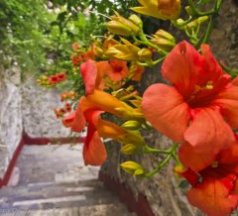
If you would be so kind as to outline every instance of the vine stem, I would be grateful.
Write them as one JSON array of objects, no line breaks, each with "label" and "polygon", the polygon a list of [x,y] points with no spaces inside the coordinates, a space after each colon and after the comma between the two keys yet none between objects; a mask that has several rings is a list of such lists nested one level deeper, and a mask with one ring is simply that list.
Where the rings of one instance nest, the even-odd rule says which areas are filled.
[{"label": "vine stem", "polygon": [[148,153],[148,154],[152,153],[157,154],[170,154],[171,149],[164,150],[153,148],[147,145],[145,146],[144,147],[144,153]]},{"label": "vine stem", "polygon": [[221,4],[223,0],[218,0],[216,1],[216,5],[215,8],[212,9],[212,10],[204,12],[199,11],[196,7],[193,1],[194,0],[190,0],[188,1],[190,5],[192,10],[195,14],[196,15],[199,17],[202,16],[208,16],[212,15],[218,11],[217,9],[219,9],[220,5]]},{"label": "vine stem", "polygon": [[208,25],[205,32],[204,37],[201,38],[196,45],[197,49],[198,48],[200,47],[202,43],[204,43],[208,42],[209,39],[212,32],[213,26],[214,14],[210,17]]},{"label": "vine stem", "polygon": [[158,53],[164,55],[164,56],[167,55],[167,52],[161,49],[157,46],[148,40],[144,33],[142,32],[141,31],[140,36],[139,34],[141,40],[137,42],[141,42],[140,43],[155,49]]},{"label": "vine stem", "polygon": [[162,161],[158,163],[157,167],[153,170],[152,171],[145,174],[145,177],[149,178],[155,175],[156,174],[163,168],[168,164],[172,157],[173,158],[175,154],[176,149],[177,151],[177,146],[179,145],[175,144],[171,147],[171,148],[169,152],[166,157]]},{"label": "vine stem", "polygon": [[[209,39],[212,32],[215,17],[218,15],[219,11],[221,8],[223,1],[224,0],[217,0],[216,3],[215,7],[214,7],[213,12],[214,13],[210,14],[210,17],[209,22],[205,32],[204,37],[202,37],[196,45],[197,48],[199,48],[202,43],[204,43],[208,42]],[[192,2],[192,0],[188,0],[191,2]]]}]

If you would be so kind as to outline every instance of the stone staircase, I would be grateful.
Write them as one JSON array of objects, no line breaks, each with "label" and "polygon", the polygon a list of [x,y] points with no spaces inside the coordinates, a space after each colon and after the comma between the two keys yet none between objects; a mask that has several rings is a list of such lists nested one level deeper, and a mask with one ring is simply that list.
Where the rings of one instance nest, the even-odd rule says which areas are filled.
[{"label": "stone staircase", "polygon": [[83,146],[79,145],[72,146],[68,145],[59,145],[33,146],[25,146],[17,162],[17,166],[8,186],[0,189],[0,216],[113,216],[132,216],[136,214],[129,213],[124,205],[112,194],[104,188],[101,182],[97,180],[99,168],[84,166],[81,154]]}]

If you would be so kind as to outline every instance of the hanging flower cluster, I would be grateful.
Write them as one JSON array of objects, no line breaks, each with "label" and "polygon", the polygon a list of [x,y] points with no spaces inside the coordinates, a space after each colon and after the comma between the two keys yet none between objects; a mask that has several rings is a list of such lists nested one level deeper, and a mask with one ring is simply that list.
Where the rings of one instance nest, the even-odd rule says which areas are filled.
[{"label": "hanging flower cluster", "polygon": [[[116,12],[106,24],[108,32],[103,40],[94,40],[88,48],[82,47],[79,42],[72,45],[73,52],[71,59],[76,75],[81,77],[84,87],[84,95],[80,94],[75,88],[61,94],[61,100],[65,103],[63,108],[55,109],[56,116],[62,120],[63,125],[75,132],[81,132],[86,126],[87,134],[84,142],[83,155],[85,164],[96,165],[102,165],[108,156],[104,143],[105,137],[115,140],[121,145],[121,153],[126,155],[137,154],[152,154],[158,157],[158,164],[154,170],[148,171],[135,161],[128,160],[121,164],[121,168],[133,175],[149,178],[159,172],[171,159],[175,159],[177,163],[175,170],[179,175],[188,181],[191,185],[187,195],[191,204],[199,208],[209,216],[228,216],[238,205],[238,138],[236,132],[238,128],[238,78],[229,72],[214,56],[209,45],[207,44],[211,30],[212,24],[220,9],[223,2],[222,0],[215,0],[214,7],[207,11],[200,11],[208,1],[200,1],[196,4],[191,0],[186,8],[187,18],[181,18],[180,15],[184,8],[179,0],[138,0],[140,6],[132,8],[134,12],[160,19],[170,21],[172,25],[184,34],[185,39],[177,42],[173,34],[163,29],[158,29],[153,35],[147,35],[144,31],[143,21],[139,15],[133,14],[127,19]],[[173,140],[174,144],[167,149],[157,149],[147,144],[140,132],[149,128],[153,128]],[[141,83],[146,67],[153,67],[161,62],[161,75],[165,82],[151,84],[141,96],[135,87]],[[53,85],[65,80],[64,75],[60,80],[58,74],[40,80]]]},{"label": "hanging flower cluster", "polygon": [[37,80],[38,83],[43,86],[54,86],[65,81],[67,78],[66,72],[60,72],[49,76],[45,76],[45,75],[42,76],[38,79]]}]

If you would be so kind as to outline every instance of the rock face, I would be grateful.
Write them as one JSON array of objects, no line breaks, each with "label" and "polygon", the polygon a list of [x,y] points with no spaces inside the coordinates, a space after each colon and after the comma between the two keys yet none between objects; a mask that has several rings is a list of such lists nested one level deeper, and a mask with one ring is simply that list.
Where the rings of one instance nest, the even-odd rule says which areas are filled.
[{"label": "rock face", "polygon": [[29,78],[22,84],[22,103],[23,121],[24,129],[30,136],[35,137],[65,137],[70,135],[70,130],[62,126],[60,120],[57,120],[54,113],[54,109],[62,106],[57,89],[44,89],[38,86],[35,82],[34,78]]},{"label": "rock face", "polygon": [[[156,158],[146,157],[140,158],[135,156],[128,158],[121,156],[119,152],[119,144],[115,143],[108,143],[107,146],[110,153],[108,161],[103,167],[102,172],[106,173],[117,179],[134,191],[134,195],[136,196],[140,193],[146,195],[155,216],[169,216],[173,215],[180,216],[197,216],[202,215],[199,211],[191,206],[186,200],[185,191],[178,187],[179,181],[173,172],[173,165],[171,164],[168,168],[163,170],[160,174],[158,174],[151,179],[143,179],[131,177],[120,170],[119,164],[127,159],[128,160],[132,159],[139,162],[144,167],[149,170],[151,170],[155,167],[157,159]],[[218,59],[222,60],[230,66],[238,68],[238,63],[237,59],[238,55],[238,8],[232,0],[226,0],[223,6],[212,33],[210,43],[213,50]],[[170,141],[165,137],[154,131],[145,134],[145,138],[150,145],[163,147],[170,145]],[[149,84],[157,82],[159,78],[157,69],[148,72],[144,78],[142,89],[145,89]]]},{"label": "rock face", "polygon": [[3,177],[15,151],[18,146],[22,136],[23,128],[31,137],[66,137],[70,135],[70,130],[63,127],[60,121],[56,119],[53,110],[61,105],[59,95],[56,89],[49,90],[45,90],[37,86],[33,78],[28,78],[22,83],[19,68],[13,67],[8,70],[0,69],[0,179]]},{"label": "rock face", "polygon": [[223,5],[219,16],[213,30],[210,41],[212,48],[215,52],[216,56],[221,60],[225,62],[229,67],[238,67],[237,55],[238,47],[238,8],[237,1],[233,0],[226,0]]},{"label": "rock face", "polygon": [[20,86],[20,74],[18,69],[13,67],[9,70],[4,71],[1,67],[0,70],[0,178],[3,177],[9,162],[11,159],[14,152],[20,141],[22,133],[22,113],[21,108],[22,102]]}]

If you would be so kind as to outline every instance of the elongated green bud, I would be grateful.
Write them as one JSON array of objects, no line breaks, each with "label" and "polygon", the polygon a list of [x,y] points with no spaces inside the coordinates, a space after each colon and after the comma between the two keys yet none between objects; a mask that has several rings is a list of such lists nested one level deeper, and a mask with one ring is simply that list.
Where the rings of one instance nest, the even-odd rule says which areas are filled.
[{"label": "elongated green bud", "polygon": [[123,154],[129,155],[133,154],[137,151],[137,147],[133,144],[126,144],[122,146],[121,151]]},{"label": "elongated green bud", "polygon": [[134,14],[130,16],[129,19],[131,21],[142,29],[143,25],[143,23],[140,17]]},{"label": "elongated green bud", "polygon": [[126,129],[135,130],[136,130],[140,128],[141,123],[135,120],[131,120],[127,121],[120,126],[124,128]]},{"label": "elongated green bud", "polygon": [[133,161],[127,161],[125,162],[124,162],[120,165],[122,169],[126,172],[131,174],[135,176],[142,175],[144,174],[144,171],[142,167],[137,163]]}]

